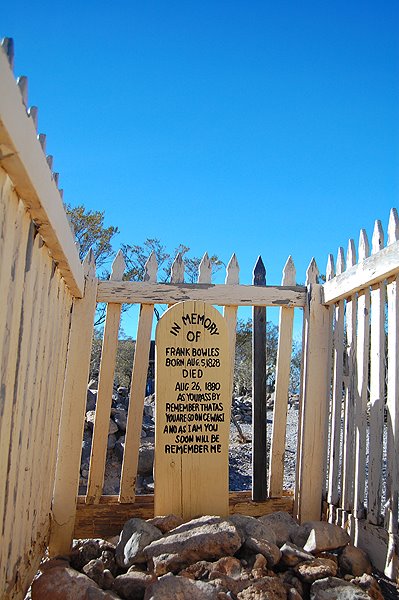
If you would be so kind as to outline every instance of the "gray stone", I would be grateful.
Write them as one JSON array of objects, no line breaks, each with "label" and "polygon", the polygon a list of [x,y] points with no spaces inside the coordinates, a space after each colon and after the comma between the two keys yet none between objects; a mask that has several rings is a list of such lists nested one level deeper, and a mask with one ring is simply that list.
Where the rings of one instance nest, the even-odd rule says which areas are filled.
[{"label": "gray stone", "polygon": [[108,550],[114,553],[115,547],[110,543],[101,539],[79,539],[74,542],[70,556],[71,567],[80,570],[90,561],[101,557],[103,551]]},{"label": "gray stone", "polygon": [[92,432],[90,431],[85,431],[84,433],[84,437],[82,443],[81,465],[86,464],[88,465],[90,461],[91,448],[92,442]]},{"label": "gray stone", "polygon": [[185,599],[196,600],[218,600],[218,590],[212,585],[208,583],[168,574],[160,578],[154,583],[147,588],[144,596],[144,600],[181,600]]},{"label": "gray stone", "polygon": [[155,575],[138,571],[130,571],[130,572],[119,576],[115,578],[112,589],[123,598],[129,600],[142,600],[146,589],[155,579]]},{"label": "gray stone", "polygon": [[273,530],[276,537],[276,545],[280,547],[285,543],[291,539],[291,533],[293,536],[300,526],[298,524],[288,512],[283,511],[279,511],[267,515],[261,516],[258,520]]},{"label": "gray stone", "polygon": [[144,401],[143,414],[146,416],[150,417],[154,417],[155,413],[155,395],[150,395],[152,396],[147,396]]},{"label": "gray stone", "polygon": [[179,526],[183,524],[183,519],[179,516],[172,514],[164,516],[158,516],[147,520],[147,522],[153,525],[158,528],[161,532],[165,534]]},{"label": "gray stone", "polygon": [[231,556],[220,558],[217,562],[211,563],[210,568],[210,578],[214,579],[221,574],[226,575],[233,579],[240,579],[242,572],[242,566],[240,561],[236,558]]},{"label": "gray stone", "polygon": [[[95,421],[95,417],[96,411],[94,410],[90,410],[86,412],[86,421],[90,429],[93,430]],[[114,434],[118,431],[118,427],[114,421],[110,418],[108,435],[110,435]]]},{"label": "gray stone", "polygon": [[255,554],[263,554],[267,560],[268,566],[271,567],[277,563],[280,559],[281,554],[279,549],[275,543],[276,537],[272,528],[255,518],[237,514],[228,518],[236,526],[244,541],[244,548]]},{"label": "gray stone", "polygon": [[279,578],[273,577],[265,577],[255,582],[251,583],[251,585],[236,595],[238,600],[287,600],[287,590],[285,585],[281,582]]},{"label": "gray stone", "polygon": [[[118,567],[117,567],[115,559],[115,551],[114,551],[104,550],[101,555],[101,559],[104,565],[104,568],[109,570],[112,574],[114,577],[117,573]],[[118,539],[117,538],[116,543],[117,544],[118,543]]]},{"label": "gray stone", "polygon": [[244,547],[250,551],[256,554],[262,554],[266,558],[268,567],[272,567],[280,561],[281,555],[280,550],[277,545],[270,542],[265,539],[259,539],[252,537],[247,537],[244,543]]},{"label": "gray stone", "polygon": [[140,447],[139,452],[138,469],[138,473],[142,475],[147,475],[152,474],[153,470],[154,456],[154,448],[152,444],[145,444]]},{"label": "gray stone", "polygon": [[121,567],[127,568],[136,563],[143,563],[147,561],[143,551],[148,545],[162,537],[161,531],[157,528],[143,520],[138,518],[133,518],[126,522],[120,535],[119,541],[116,547],[115,556],[117,564]]},{"label": "gray stone", "polygon": [[95,582],[87,576],[72,569],[59,566],[47,570],[32,582],[31,593],[32,600],[43,600],[47,599],[56,600],[114,600],[118,597],[111,592],[101,590]]},{"label": "gray stone", "polygon": [[260,520],[253,517],[237,514],[236,514],[229,517],[230,522],[232,522],[240,533],[244,540],[249,537],[258,539],[259,540],[266,540],[276,545],[276,537],[273,529],[269,526],[261,522]]},{"label": "gray stone", "polygon": [[314,556],[310,553],[306,552],[301,548],[292,543],[287,542],[280,549],[282,555],[281,558],[282,563],[287,566],[294,566],[303,561],[309,560],[313,560]]},{"label": "gray stone", "polygon": [[295,571],[304,583],[312,583],[317,580],[329,577],[334,577],[337,573],[337,566],[334,561],[326,558],[314,558],[313,560],[300,563],[295,567]]},{"label": "gray stone", "polygon": [[107,448],[110,450],[114,448],[117,440],[115,435],[113,434],[112,434],[108,436],[107,443]]},{"label": "gray stone", "polygon": [[[382,593],[379,585],[374,577],[370,575],[365,573],[361,577],[357,577],[352,580],[352,584],[359,586],[362,590],[367,592],[369,596],[375,600],[384,600],[384,597]],[[389,591],[397,594],[397,587],[395,587],[395,592],[393,588]],[[392,587],[396,585],[392,583]]]},{"label": "gray stone", "polygon": [[119,429],[118,426],[113,419],[110,418],[108,436],[109,434],[109,436],[117,433]]},{"label": "gray stone", "polygon": [[114,410],[113,419],[114,421],[118,427],[120,431],[124,432],[126,431],[127,421],[127,411],[123,409],[116,409]]},{"label": "gray stone", "polygon": [[333,550],[343,547],[350,543],[349,535],[343,529],[337,525],[325,522],[315,521],[309,521],[300,526],[291,538],[294,544],[301,547],[308,552],[316,553],[324,551]]},{"label": "gray stone", "polygon": [[90,429],[93,430],[94,426],[95,416],[95,410],[91,410],[86,412],[86,421]]},{"label": "gray stone", "polygon": [[358,578],[364,574],[371,574],[372,568],[368,555],[361,549],[348,544],[343,550],[339,558],[339,565],[343,574],[351,574]]},{"label": "gray stone", "polygon": [[114,575],[112,573],[109,569],[104,569],[103,575],[102,588],[107,590],[111,590],[113,586],[114,579]]},{"label": "gray stone", "polygon": [[85,565],[84,564],[83,571],[85,575],[86,575],[94,581],[101,587],[103,587],[103,583],[104,575],[103,577],[104,568],[104,564],[101,559],[94,559],[90,561]]},{"label": "gray stone", "polygon": [[92,411],[96,409],[97,394],[95,393],[90,389],[88,389],[87,392],[86,411]]},{"label": "gray stone", "polygon": [[125,440],[125,436],[121,436],[117,441],[114,447],[114,451],[116,455],[121,462],[123,461],[124,450]]},{"label": "gray stone", "polygon": [[370,600],[370,597],[358,587],[347,581],[334,577],[330,577],[318,580],[313,583],[310,590],[310,600]]},{"label": "gray stone", "polygon": [[145,548],[144,553],[148,561],[153,563],[156,575],[162,575],[168,572],[177,572],[196,562],[203,560],[215,560],[225,556],[234,555],[242,544],[241,537],[232,523],[219,517],[200,517],[175,529],[164,537],[153,542]]}]

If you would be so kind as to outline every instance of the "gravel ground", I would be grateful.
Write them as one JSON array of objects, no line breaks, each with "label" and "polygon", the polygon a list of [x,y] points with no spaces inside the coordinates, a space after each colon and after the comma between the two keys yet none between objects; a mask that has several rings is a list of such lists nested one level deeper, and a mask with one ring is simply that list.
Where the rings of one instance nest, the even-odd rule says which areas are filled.
[{"label": "gravel ground", "polygon": [[[252,481],[252,425],[239,423],[241,429],[248,442],[242,443],[236,427],[232,424],[230,430],[229,475],[230,490],[234,491],[245,490],[250,490]],[[287,420],[286,447],[284,466],[284,479],[283,483],[284,489],[293,489],[295,481],[296,454],[298,423],[298,409],[293,406],[288,409]],[[267,411],[267,449],[269,454],[272,428],[272,423],[273,411]]]}]

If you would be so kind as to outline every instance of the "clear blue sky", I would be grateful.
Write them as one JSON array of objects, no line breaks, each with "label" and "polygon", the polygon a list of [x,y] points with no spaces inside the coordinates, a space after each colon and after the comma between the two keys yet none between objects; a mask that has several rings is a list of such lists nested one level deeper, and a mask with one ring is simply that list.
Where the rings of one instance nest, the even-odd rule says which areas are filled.
[{"label": "clear blue sky", "polygon": [[313,255],[324,273],[327,255],[352,237],[357,241],[361,226],[371,234],[375,217],[382,220],[385,230],[390,207],[399,205],[399,3],[395,1],[222,1],[214,0],[79,2],[21,2],[14,0],[2,12],[0,33],[14,38],[16,49],[16,74],[29,76],[29,103],[39,106],[39,130],[47,134],[47,149],[53,156],[67,202],[105,211],[107,223],[120,227],[119,242],[140,244],[148,237],[159,237],[171,250],[181,242],[191,247],[193,254],[217,253],[226,263],[234,250],[239,258],[243,283],[250,283],[252,269],[258,253],[264,258],[269,284],[280,284],[282,267],[289,253],[293,255],[300,281],[304,281],[306,268]]}]

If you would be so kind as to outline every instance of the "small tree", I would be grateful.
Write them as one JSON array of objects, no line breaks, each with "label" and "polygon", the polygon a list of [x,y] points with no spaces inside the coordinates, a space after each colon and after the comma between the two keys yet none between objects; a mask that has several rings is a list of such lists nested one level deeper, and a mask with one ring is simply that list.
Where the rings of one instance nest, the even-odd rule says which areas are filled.
[{"label": "small tree", "polygon": [[95,258],[97,268],[101,267],[110,260],[114,253],[111,243],[113,239],[119,232],[118,228],[113,226],[104,227],[104,212],[87,210],[82,204],[75,207],[66,204],[65,208],[74,230],[76,240],[79,245],[79,256],[82,261],[91,248]]}]

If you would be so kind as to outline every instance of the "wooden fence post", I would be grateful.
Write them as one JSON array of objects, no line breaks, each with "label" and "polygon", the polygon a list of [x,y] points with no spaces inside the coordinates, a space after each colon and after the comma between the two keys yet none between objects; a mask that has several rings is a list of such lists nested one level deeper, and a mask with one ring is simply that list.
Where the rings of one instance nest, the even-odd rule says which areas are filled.
[{"label": "wooden fence post", "polygon": [[300,410],[300,428],[299,437],[301,441],[298,448],[297,482],[296,480],[294,513],[300,522],[321,519],[322,497],[324,487],[323,474],[324,447],[327,442],[326,435],[325,421],[327,417],[327,389],[329,385],[329,375],[328,370],[329,358],[328,354],[330,346],[329,341],[330,332],[329,327],[330,321],[328,307],[322,305],[322,286],[318,284],[318,268],[313,258],[307,271],[308,301],[304,308],[303,367]]},{"label": "wooden fence post", "polygon": [[[89,475],[87,488],[86,503],[99,503],[102,494],[106,461],[108,435],[111,411],[118,338],[122,305],[118,303],[110,303],[107,305],[102,348],[94,427],[92,440]],[[126,267],[122,253],[120,249],[112,265],[110,280],[121,281]]]},{"label": "wooden fence post", "polygon": [[91,346],[93,331],[93,324],[96,305],[97,280],[95,274],[94,253],[90,251],[84,260],[85,290],[83,299],[75,299],[73,307],[64,386],[63,403],[60,424],[58,451],[52,510],[52,523],[49,547],[50,555],[63,554],[69,552],[72,539],[75,519],[81,452],[86,405]]},{"label": "wooden fence post", "polygon": [[[279,326],[279,335],[276,368],[275,399],[274,406],[269,468],[269,497],[281,497],[283,489],[284,463],[287,417],[291,361],[294,308],[281,307],[280,311]],[[295,285],[296,279],[296,270],[291,256],[289,256],[283,270],[282,286]]]},{"label": "wooden fence post", "polygon": [[[252,449],[252,500],[261,502],[267,498],[267,460],[266,437],[266,306],[254,306],[253,311],[253,328],[252,361],[253,402],[252,417],[252,428],[253,432]],[[261,257],[259,256],[253,272],[253,286],[266,286],[266,271]]]}]

